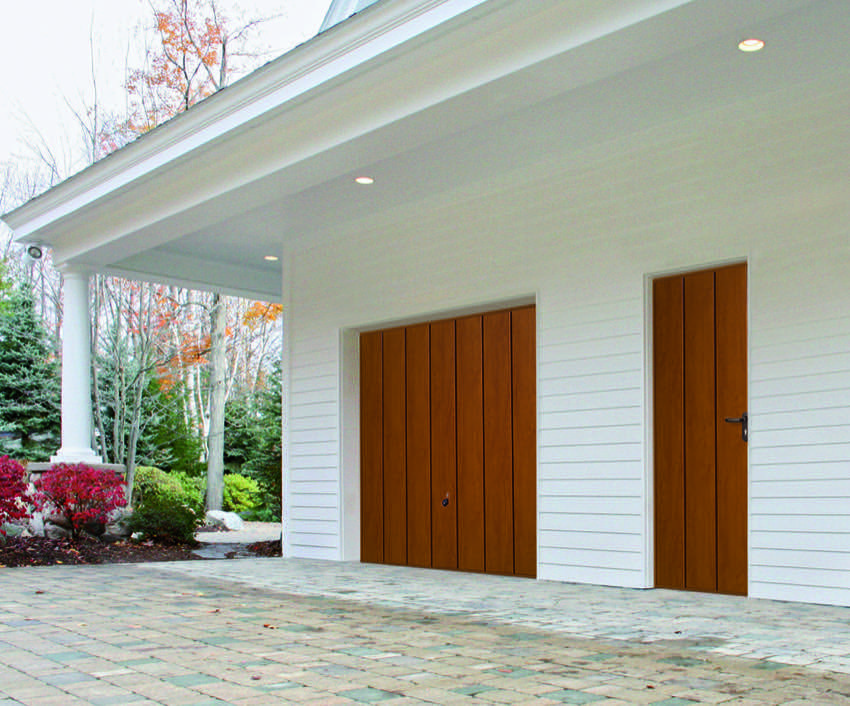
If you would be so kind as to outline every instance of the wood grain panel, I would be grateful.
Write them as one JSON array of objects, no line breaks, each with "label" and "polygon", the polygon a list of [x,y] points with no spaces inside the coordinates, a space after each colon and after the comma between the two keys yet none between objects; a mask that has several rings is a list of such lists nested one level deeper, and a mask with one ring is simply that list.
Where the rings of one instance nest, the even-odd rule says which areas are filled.
[{"label": "wood grain panel", "polygon": [[383,465],[384,563],[405,565],[407,561],[406,516],[406,434],[405,329],[391,329],[383,332]]},{"label": "wood grain panel", "polygon": [[457,501],[456,384],[455,321],[450,320],[432,323],[430,334],[431,390],[431,498],[432,536],[432,567],[442,569],[456,569],[458,565]]},{"label": "wood grain panel", "polygon": [[716,394],[717,456],[717,590],[724,593],[746,595],[748,587],[747,578],[747,445],[741,438],[741,425],[724,422],[725,417],[739,418],[747,409],[747,271],[745,263],[716,271],[716,350],[717,390]]},{"label": "wood grain panel", "polygon": [[535,311],[534,306],[515,310],[511,314],[512,381],[513,479],[514,555],[514,573],[523,576],[536,577],[536,356]]},{"label": "wood grain panel", "polygon": [[484,472],[483,387],[482,368],[482,317],[474,316],[460,319],[456,321],[457,389],[457,497],[458,568],[467,571],[485,571]]},{"label": "wood grain panel", "polygon": [[485,528],[485,566],[488,573],[513,573],[513,534],[512,412],[511,407],[511,321],[509,311],[484,314],[482,328],[483,356],[484,466]]},{"label": "wood grain panel", "polygon": [[406,457],[407,525],[407,564],[411,566],[431,567],[431,455],[430,406],[431,382],[430,359],[430,328],[428,324],[407,327],[405,348],[406,362]]},{"label": "wood grain panel", "polygon": [[382,563],[383,559],[383,478],[382,469],[383,445],[382,356],[382,332],[369,332],[360,335],[360,380],[361,486],[361,561]]},{"label": "wood grain panel", "polygon": [[717,591],[716,534],[715,419],[715,335],[714,312],[714,271],[704,271],[689,274],[684,277],[685,425],[685,466],[686,470],[685,501],[686,587],[693,590]]},{"label": "wood grain panel", "polygon": [[685,585],[685,516],[684,421],[684,345],[683,277],[678,276],[658,279],[653,282],[653,373],[654,461],[655,581],[657,587],[684,589]]}]

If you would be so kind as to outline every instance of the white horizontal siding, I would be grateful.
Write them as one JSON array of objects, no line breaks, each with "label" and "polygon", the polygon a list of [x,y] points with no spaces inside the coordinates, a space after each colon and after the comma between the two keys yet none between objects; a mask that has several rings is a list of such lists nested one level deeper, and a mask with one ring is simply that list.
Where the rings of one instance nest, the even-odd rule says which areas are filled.
[{"label": "white horizontal siding", "polygon": [[803,230],[804,240],[767,255],[763,266],[754,270],[752,301],[763,303],[752,310],[750,486],[750,588],[754,596],[850,605],[850,259],[846,250],[822,249],[804,241],[814,234]]},{"label": "white horizontal siding", "polygon": [[291,344],[290,401],[288,503],[289,515],[287,545],[291,556],[306,558],[338,559],[340,554],[340,493],[338,409],[339,400],[338,353],[336,338],[331,334],[310,334],[306,323],[296,318],[292,332],[305,331],[303,335],[295,335]]},{"label": "white horizontal siding", "polygon": [[[561,298],[543,291],[541,298],[544,305],[540,314],[538,380],[540,429],[538,435],[539,480],[538,489],[540,578],[634,586],[645,585],[645,555],[642,391],[643,387],[643,311],[640,297],[587,303],[565,307]],[[546,301],[554,301],[552,309],[545,307]]]}]

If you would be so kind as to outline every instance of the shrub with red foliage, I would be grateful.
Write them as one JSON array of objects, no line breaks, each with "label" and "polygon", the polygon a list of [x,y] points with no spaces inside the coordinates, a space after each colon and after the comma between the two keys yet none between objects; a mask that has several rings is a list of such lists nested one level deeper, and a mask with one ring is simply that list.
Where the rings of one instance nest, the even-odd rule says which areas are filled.
[{"label": "shrub with red foliage", "polygon": [[1,525],[11,520],[25,519],[29,516],[28,505],[28,497],[25,468],[18,462],[4,455],[0,459],[0,534],[6,535]]},{"label": "shrub with red foliage", "polygon": [[35,500],[36,507],[40,510],[52,510],[64,516],[72,529],[72,535],[76,538],[87,523],[105,523],[110,512],[125,504],[124,482],[121,475],[108,469],[96,469],[81,463],[74,465],[61,463],[53,466],[34,483],[37,493]]}]

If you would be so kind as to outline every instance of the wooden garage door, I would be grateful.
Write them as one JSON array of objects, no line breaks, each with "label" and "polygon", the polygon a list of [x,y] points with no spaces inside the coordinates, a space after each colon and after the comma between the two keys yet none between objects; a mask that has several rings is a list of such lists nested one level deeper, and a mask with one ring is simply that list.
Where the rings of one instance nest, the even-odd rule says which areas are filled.
[{"label": "wooden garage door", "polygon": [[532,576],[536,574],[536,460],[535,311],[533,306],[362,334],[360,343],[361,373],[361,559],[370,562]]},{"label": "wooden garage door", "polygon": [[657,279],[653,284],[654,416],[655,458],[654,496],[655,510],[655,564],[656,586],[737,594],[747,593],[747,454],[744,434],[747,404],[747,334],[746,323],[747,273],[745,264]]}]

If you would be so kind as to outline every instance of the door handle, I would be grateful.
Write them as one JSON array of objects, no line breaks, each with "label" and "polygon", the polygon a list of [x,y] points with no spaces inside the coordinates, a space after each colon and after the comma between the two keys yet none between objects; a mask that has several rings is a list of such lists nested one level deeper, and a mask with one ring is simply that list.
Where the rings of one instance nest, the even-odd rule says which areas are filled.
[{"label": "door handle", "polygon": [[735,418],[725,418],[725,422],[730,423],[737,423],[742,425],[742,439],[744,442],[748,442],[748,413],[744,412],[741,417]]}]

